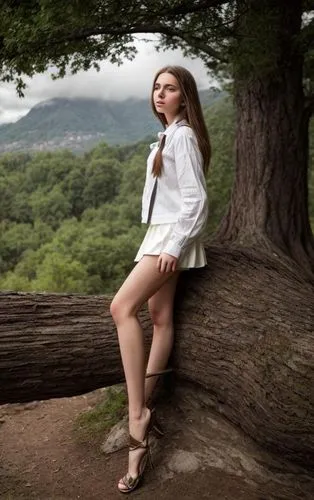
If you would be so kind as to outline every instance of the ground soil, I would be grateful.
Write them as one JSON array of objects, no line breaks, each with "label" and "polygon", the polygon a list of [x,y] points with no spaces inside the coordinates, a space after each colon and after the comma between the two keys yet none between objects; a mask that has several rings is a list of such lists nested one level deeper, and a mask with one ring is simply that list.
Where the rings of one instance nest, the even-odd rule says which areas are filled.
[{"label": "ground soil", "polygon": [[[30,499],[51,500],[70,500],[74,499],[95,500],[113,500],[123,497],[116,489],[117,481],[125,471],[127,457],[125,449],[107,456],[100,449],[101,442],[80,440],[72,429],[78,414],[94,406],[100,397],[100,391],[95,391],[86,395],[71,398],[55,399],[24,404],[4,405],[0,407],[0,500]],[[204,499],[221,500],[268,500],[265,496],[258,495],[242,478],[231,475],[217,469],[208,467],[192,473],[181,473],[161,483],[154,469],[147,471],[141,487],[131,494],[132,498],[159,500],[187,499],[194,500]]]}]

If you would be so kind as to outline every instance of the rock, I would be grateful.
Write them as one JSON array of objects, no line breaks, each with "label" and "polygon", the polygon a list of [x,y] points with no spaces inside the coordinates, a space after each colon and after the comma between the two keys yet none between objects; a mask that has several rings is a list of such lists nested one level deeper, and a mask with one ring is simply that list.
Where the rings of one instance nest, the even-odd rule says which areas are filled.
[{"label": "rock", "polygon": [[127,417],[124,417],[121,421],[116,424],[111,430],[106,440],[101,447],[101,449],[105,454],[109,454],[117,451],[124,448],[128,445],[128,434]]},{"label": "rock", "polygon": [[200,467],[200,463],[196,456],[191,452],[180,449],[178,449],[169,457],[167,465],[171,471],[179,473],[194,472]]}]

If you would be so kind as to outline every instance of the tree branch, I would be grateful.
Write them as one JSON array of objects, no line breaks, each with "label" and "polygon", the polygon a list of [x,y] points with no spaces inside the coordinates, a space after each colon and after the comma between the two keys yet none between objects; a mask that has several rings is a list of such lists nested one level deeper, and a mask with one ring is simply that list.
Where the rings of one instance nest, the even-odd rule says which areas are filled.
[{"label": "tree branch", "polygon": [[194,13],[201,12],[210,8],[216,7],[227,3],[226,0],[212,0],[210,1],[206,0],[197,2],[199,3],[189,1],[183,3],[183,4],[175,7],[167,11],[167,18],[176,16],[180,15],[184,15]]},{"label": "tree branch", "polygon": [[228,62],[224,56],[216,50],[207,45],[207,43],[200,38],[186,33],[177,29],[172,29],[171,27],[155,24],[150,25],[148,24],[143,24],[130,28],[116,27],[113,29],[107,29],[103,27],[99,28],[86,28],[70,34],[66,34],[63,38],[59,36],[55,39],[46,38],[46,42],[49,46],[50,44],[59,45],[65,42],[78,42],[94,36],[108,35],[113,36],[121,35],[119,36],[141,33],[156,33],[163,34],[170,37],[180,38],[191,45],[197,48],[208,55],[222,62]]}]

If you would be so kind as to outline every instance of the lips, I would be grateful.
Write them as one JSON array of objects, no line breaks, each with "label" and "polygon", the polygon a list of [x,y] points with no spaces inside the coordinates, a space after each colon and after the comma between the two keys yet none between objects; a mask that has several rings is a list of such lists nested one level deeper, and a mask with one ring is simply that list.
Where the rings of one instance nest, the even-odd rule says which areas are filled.
[{"label": "lips", "polygon": [[161,101],[157,101],[156,104],[157,105],[162,105],[165,103]]}]

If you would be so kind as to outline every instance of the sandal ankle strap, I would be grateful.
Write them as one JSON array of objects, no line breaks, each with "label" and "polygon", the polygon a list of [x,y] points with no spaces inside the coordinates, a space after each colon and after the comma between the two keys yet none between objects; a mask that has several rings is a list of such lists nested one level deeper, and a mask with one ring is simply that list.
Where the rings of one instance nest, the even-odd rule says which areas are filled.
[{"label": "sandal ankle strap", "polygon": [[146,373],[145,378],[149,378],[153,376],[159,376],[170,372],[174,370],[171,368],[169,368],[167,369],[152,373]]},{"label": "sandal ankle strap", "polygon": [[147,448],[147,441],[145,445],[146,436],[143,441],[140,441],[136,439],[130,434],[129,437],[129,447],[130,451],[140,448]]}]

